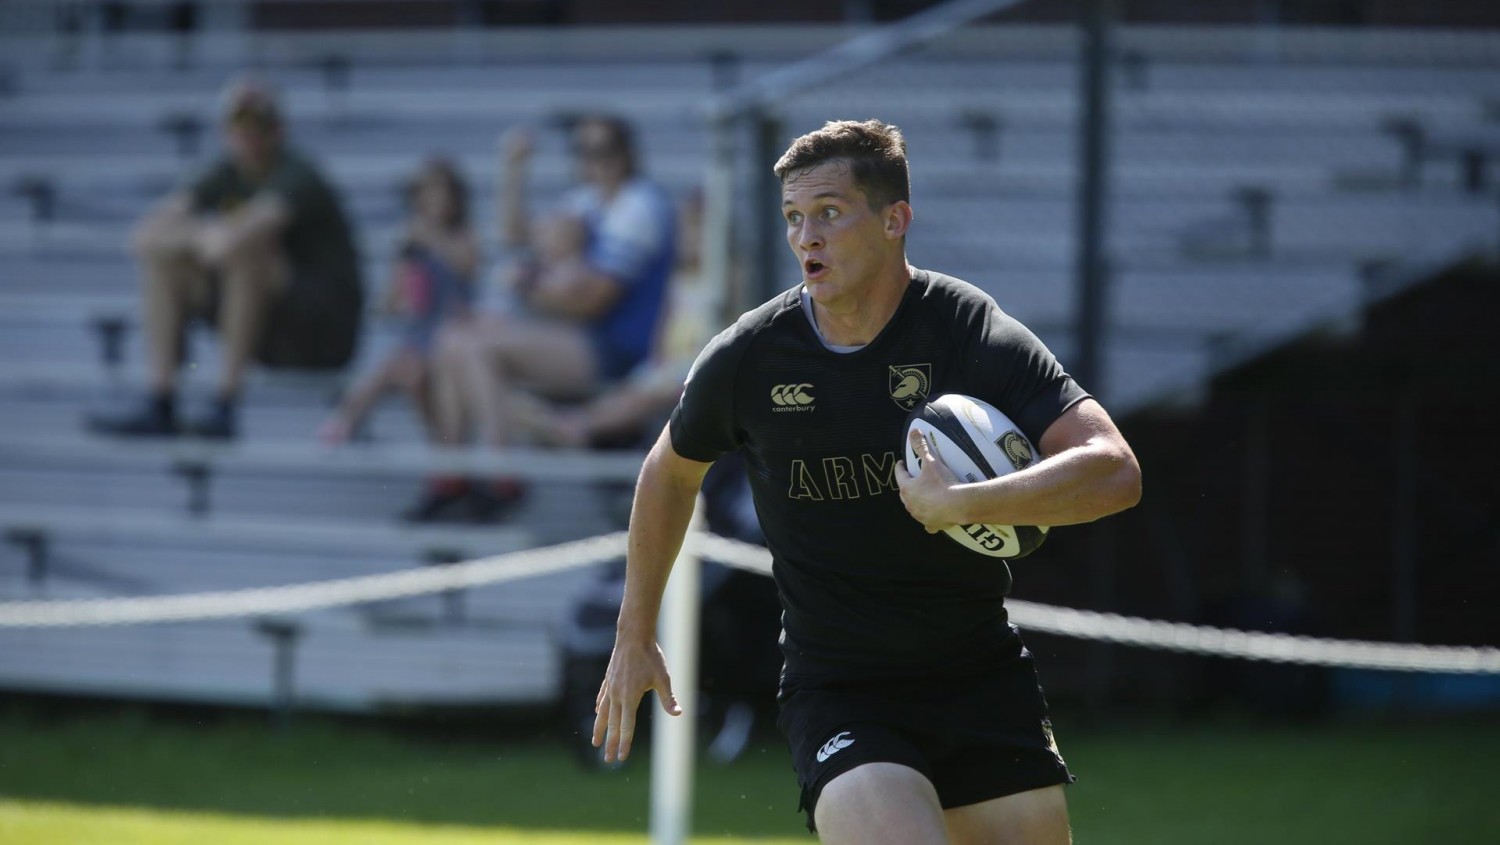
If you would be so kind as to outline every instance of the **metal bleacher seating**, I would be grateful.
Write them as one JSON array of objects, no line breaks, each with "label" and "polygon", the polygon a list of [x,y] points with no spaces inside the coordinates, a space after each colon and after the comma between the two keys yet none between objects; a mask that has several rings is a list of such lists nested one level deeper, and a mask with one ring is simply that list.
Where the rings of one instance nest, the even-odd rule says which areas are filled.
[{"label": "metal bleacher seating", "polygon": [[[0,531],[0,600],[144,595],[267,586],[393,570],[602,533],[618,524],[585,476],[591,466],[628,479],[631,456],[565,458],[513,522],[495,527],[414,530],[391,520],[427,469],[498,465],[493,455],[436,457],[420,448],[417,422],[396,402],[379,410],[372,443],[330,453],[311,442],[340,378],[257,374],[246,397],[243,442],[222,448],[190,443],[127,446],[86,436],[78,421],[83,409],[140,384],[138,336],[131,332],[137,280],[122,245],[132,218],[213,149],[213,97],[237,56],[175,69],[148,60],[122,69],[54,68],[43,47],[16,46],[0,119]],[[1450,259],[1500,234],[1495,188],[1466,156],[1493,149],[1497,63],[1460,62],[1406,48],[1378,62],[1336,59],[1361,52],[1360,34],[1328,35],[1335,59],[1257,60],[1234,32],[1215,32],[1191,55],[1172,37],[1124,33],[1136,59],[1115,91],[1110,257],[1113,274],[1103,393],[1118,417],[1191,394],[1218,365],[1359,310],[1370,294],[1369,268]],[[0,631],[0,688],[244,703],[273,700],[276,655],[294,631],[298,701],[342,710],[413,704],[544,703],[560,694],[557,630],[589,569],[470,591],[458,608],[443,597],[308,613],[294,620],[236,620],[109,629]],[[489,236],[496,135],[509,126],[602,107],[638,121],[649,170],[679,192],[700,182],[709,136],[697,107],[714,86],[715,63],[680,44],[683,34],[612,33],[607,58],[574,63],[495,51],[453,59],[434,41],[362,34],[346,80],[336,86],[293,39],[262,43],[263,71],[285,91],[294,140],[326,164],[358,225],[375,285],[400,215],[399,185],[428,152],[457,155],[472,182],[479,227]],[[1046,29],[1026,50],[1014,38],[967,32],[949,54],[935,50],[792,97],[775,109],[790,135],[834,117],[876,115],[904,126],[912,153],[917,225],[909,242],[911,260],[979,283],[1067,360],[1071,351],[1076,95],[1068,32]],[[736,33],[742,78],[838,34],[813,28],[801,35]],[[537,161],[537,197],[563,186],[569,171],[564,152],[548,147]],[[393,331],[372,316],[356,370],[390,344]],[[549,33],[558,57],[586,53],[598,33]],[[101,320],[126,328],[118,361],[103,355]],[[212,361],[212,338],[197,337],[194,360]],[[1500,41],[1469,48],[1500,57]]]}]

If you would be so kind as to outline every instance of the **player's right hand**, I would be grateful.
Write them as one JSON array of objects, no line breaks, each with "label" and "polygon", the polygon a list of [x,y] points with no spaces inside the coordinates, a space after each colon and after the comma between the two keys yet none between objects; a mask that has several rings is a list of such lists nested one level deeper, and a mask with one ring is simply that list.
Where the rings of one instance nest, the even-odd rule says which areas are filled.
[{"label": "player's right hand", "polygon": [[671,682],[663,654],[654,640],[638,641],[617,638],[605,677],[596,700],[596,716],[591,744],[603,749],[605,763],[624,761],[629,755],[635,733],[636,714],[642,697],[649,690],[655,690],[665,712],[673,716],[681,715],[682,710],[671,690]]}]

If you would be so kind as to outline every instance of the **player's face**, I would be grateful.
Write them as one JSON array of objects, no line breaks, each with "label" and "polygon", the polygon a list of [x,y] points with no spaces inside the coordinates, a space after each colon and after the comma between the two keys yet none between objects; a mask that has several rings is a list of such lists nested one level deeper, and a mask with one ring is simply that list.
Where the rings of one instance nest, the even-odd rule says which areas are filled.
[{"label": "player's face", "polygon": [[783,214],[787,229],[787,240],[802,269],[804,284],[813,300],[827,307],[858,298],[892,260],[904,261],[899,235],[891,236],[884,212],[871,208],[863,191],[854,184],[850,169],[844,161],[833,160],[789,175],[783,182]]}]

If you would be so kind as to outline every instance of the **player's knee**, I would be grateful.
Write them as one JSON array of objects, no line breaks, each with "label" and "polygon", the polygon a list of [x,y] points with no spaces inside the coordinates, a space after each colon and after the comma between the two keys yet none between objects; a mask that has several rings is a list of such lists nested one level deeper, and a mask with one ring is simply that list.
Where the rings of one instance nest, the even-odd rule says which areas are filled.
[{"label": "player's knee", "polygon": [[915,769],[894,763],[867,763],[836,776],[825,785],[817,801],[814,816],[820,836],[825,843],[848,843],[882,841],[939,845],[947,842],[941,807],[935,788],[928,779]]},{"label": "player's knee", "polygon": [[1071,838],[1064,787],[1059,785],[1027,791],[946,811],[945,815],[954,845],[981,845],[996,841],[1026,845],[1069,845]]}]

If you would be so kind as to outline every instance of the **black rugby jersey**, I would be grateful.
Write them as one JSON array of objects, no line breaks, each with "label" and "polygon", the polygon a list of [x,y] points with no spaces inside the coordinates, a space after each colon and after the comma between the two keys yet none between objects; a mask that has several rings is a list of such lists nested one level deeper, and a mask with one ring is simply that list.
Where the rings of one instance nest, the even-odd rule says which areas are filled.
[{"label": "black rugby jersey", "polygon": [[743,448],[757,512],[771,553],[781,605],[787,679],[916,677],[976,669],[1016,647],[1003,602],[1012,584],[1007,563],[968,551],[943,534],[928,534],[901,504],[893,471],[904,455],[904,420],[920,399],[954,391],[983,399],[1006,413],[1034,443],[1065,409],[1086,396],[1038,339],[976,287],[951,277],[917,269],[892,319],[873,341],[855,352],[834,352],[824,345],[802,309],[799,285],[746,314],[710,342],[698,357],[669,425],[673,449],[684,458],[705,462]]}]

